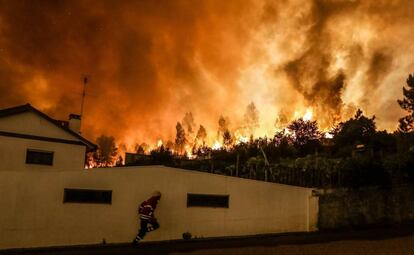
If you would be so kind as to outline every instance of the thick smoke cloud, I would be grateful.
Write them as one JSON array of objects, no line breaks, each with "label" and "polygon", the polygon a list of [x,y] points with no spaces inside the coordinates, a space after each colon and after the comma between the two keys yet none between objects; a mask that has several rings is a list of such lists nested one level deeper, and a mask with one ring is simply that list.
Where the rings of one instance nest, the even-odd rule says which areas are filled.
[{"label": "thick smoke cloud", "polygon": [[82,89],[82,74],[90,75],[83,122],[83,134],[92,139],[101,134],[111,134],[130,147],[136,142],[154,143],[159,139],[174,140],[176,122],[187,112],[192,112],[195,126],[202,124],[211,135],[217,133],[219,116],[229,116],[235,129],[242,127],[244,108],[253,101],[260,113],[260,129],[258,135],[273,135],[275,120],[282,114],[288,119],[303,116],[307,108],[312,108],[322,127],[327,128],[337,120],[349,117],[355,107],[360,107],[369,114],[376,114],[380,128],[394,129],[398,119],[402,114],[395,102],[401,95],[401,88],[408,74],[414,70],[414,45],[412,37],[414,2],[398,0],[390,1],[327,0],[253,1],[220,1],[216,0],[194,1],[12,1],[0,0],[0,108],[29,102],[57,118],[65,119],[68,113],[79,112]]}]

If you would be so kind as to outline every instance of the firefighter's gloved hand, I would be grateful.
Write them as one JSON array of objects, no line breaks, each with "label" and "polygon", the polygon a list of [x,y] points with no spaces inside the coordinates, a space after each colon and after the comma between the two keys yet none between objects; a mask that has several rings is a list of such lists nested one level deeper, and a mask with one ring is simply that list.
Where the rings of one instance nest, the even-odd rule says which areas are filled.
[{"label": "firefighter's gloved hand", "polygon": [[149,232],[154,230],[154,229],[153,225],[149,223],[147,226],[148,233]]}]

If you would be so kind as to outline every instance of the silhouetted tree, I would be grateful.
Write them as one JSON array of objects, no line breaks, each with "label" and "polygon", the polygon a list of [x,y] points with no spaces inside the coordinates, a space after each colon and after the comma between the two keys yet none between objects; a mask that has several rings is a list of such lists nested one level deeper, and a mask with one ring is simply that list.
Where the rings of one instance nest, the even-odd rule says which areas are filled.
[{"label": "silhouetted tree", "polygon": [[228,121],[224,116],[220,116],[220,117],[218,121],[219,126],[218,128],[217,135],[217,139],[221,139],[225,131],[228,130]]},{"label": "silhouetted tree", "polygon": [[98,166],[110,166],[114,163],[118,148],[116,146],[115,139],[113,136],[109,136],[101,135],[96,139],[96,143],[98,147],[98,149],[94,154],[94,158]]},{"label": "silhouetted tree", "polygon": [[161,145],[158,149],[152,150],[150,153],[153,165],[154,164],[168,165],[172,164],[173,160],[172,152],[168,149],[165,148],[164,145]]},{"label": "silhouetted tree", "polygon": [[136,153],[139,154],[144,154],[145,153],[144,149],[142,145],[136,145]]},{"label": "silhouetted tree", "polygon": [[321,133],[318,128],[318,125],[316,121],[306,121],[301,118],[295,120],[289,124],[287,128],[292,134],[292,136],[293,144],[297,147],[303,146],[312,140],[317,140],[321,137]]},{"label": "silhouetted tree", "polygon": [[189,135],[193,134],[195,130],[194,131],[195,122],[194,124],[194,119],[192,113],[193,112],[187,112],[184,117],[182,121],[182,126],[187,130],[187,134]]},{"label": "silhouetted tree", "polygon": [[281,130],[283,131],[276,132],[274,137],[272,141],[275,148],[269,153],[274,157],[291,157],[295,156],[296,151],[294,147],[293,146],[293,140],[292,136],[288,134],[285,130]]},{"label": "silhouetted tree", "polygon": [[171,151],[174,149],[174,143],[172,141],[168,140],[165,146],[165,149]]},{"label": "silhouetted tree", "polygon": [[247,107],[244,116],[244,121],[246,126],[246,130],[248,135],[253,135],[255,130],[255,129],[259,127],[259,113],[254,103],[252,101]]},{"label": "silhouetted tree", "polygon": [[233,139],[231,134],[229,130],[225,130],[223,134],[223,143],[224,147],[228,150],[231,146],[233,143]]},{"label": "silhouetted tree", "polygon": [[179,154],[183,154],[185,146],[187,141],[186,140],[185,130],[183,128],[180,122],[177,122],[176,129],[176,137],[175,142],[176,152]]},{"label": "silhouetted tree", "polygon": [[138,154],[145,154],[145,152],[149,149],[149,145],[145,143],[140,143],[142,144],[136,144],[135,147],[135,152]]},{"label": "silhouetted tree", "polygon": [[402,109],[406,110],[408,113],[408,115],[404,117],[399,120],[399,131],[406,133],[409,132],[414,131],[414,76],[410,74],[406,82],[408,86],[407,90],[404,85],[403,88],[403,93],[404,97],[402,100],[398,100],[398,103]]},{"label": "silhouetted tree", "polygon": [[275,128],[278,129],[284,129],[289,123],[288,119],[285,113],[284,112],[280,112],[278,116],[276,117],[275,124]]},{"label": "silhouetted tree", "polygon": [[205,126],[200,125],[200,126],[197,133],[196,138],[197,143],[201,143],[199,144],[203,145],[205,144],[205,140],[207,137],[207,133],[205,128],[203,127]]},{"label": "silhouetted tree", "polygon": [[331,133],[333,134],[333,141],[336,149],[341,150],[346,153],[350,152],[354,146],[358,144],[371,145],[372,141],[372,137],[374,136],[376,131],[375,116],[368,118],[362,114],[362,110],[358,109],[354,117],[344,122],[339,123],[334,129]]}]

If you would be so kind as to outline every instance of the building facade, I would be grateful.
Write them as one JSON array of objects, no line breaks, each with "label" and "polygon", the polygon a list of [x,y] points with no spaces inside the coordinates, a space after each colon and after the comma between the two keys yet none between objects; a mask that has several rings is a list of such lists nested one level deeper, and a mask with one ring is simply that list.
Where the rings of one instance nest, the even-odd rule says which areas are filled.
[{"label": "building facade", "polygon": [[55,120],[28,104],[11,108],[0,110],[0,163],[0,171],[15,170],[33,170],[37,169],[44,170],[80,170],[84,168],[86,152],[97,148],[94,144],[82,137],[76,129],[70,129],[71,126],[77,128],[79,127],[80,118],[76,115],[71,115],[72,118],[68,121],[63,121]]}]

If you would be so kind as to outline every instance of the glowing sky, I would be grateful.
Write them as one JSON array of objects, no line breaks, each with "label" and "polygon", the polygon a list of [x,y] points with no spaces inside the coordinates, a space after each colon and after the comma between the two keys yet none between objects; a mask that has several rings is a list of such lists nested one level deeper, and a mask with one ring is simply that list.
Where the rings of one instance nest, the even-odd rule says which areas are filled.
[{"label": "glowing sky", "polygon": [[216,134],[220,115],[227,117],[233,131],[243,125],[243,116],[248,104],[254,102],[259,112],[260,126],[255,135],[272,135],[281,114],[290,120],[305,115],[310,108],[323,129],[328,128],[335,121],[350,117],[359,106],[368,115],[376,114],[379,129],[395,130],[398,120],[403,114],[395,100],[402,97],[402,88],[409,73],[414,72],[414,38],[412,34],[414,26],[414,1],[390,0],[326,0],[252,1],[247,0],[123,1],[18,1],[0,0],[0,108],[29,103],[56,118],[65,119],[70,112],[79,113],[82,89],[81,74],[90,75],[83,119],[83,134],[92,139],[101,134],[114,135],[119,141],[131,146],[136,142],[156,143],[158,139],[174,139],[176,122],[181,120],[186,112],[192,112],[196,123],[205,125],[210,138]]}]

